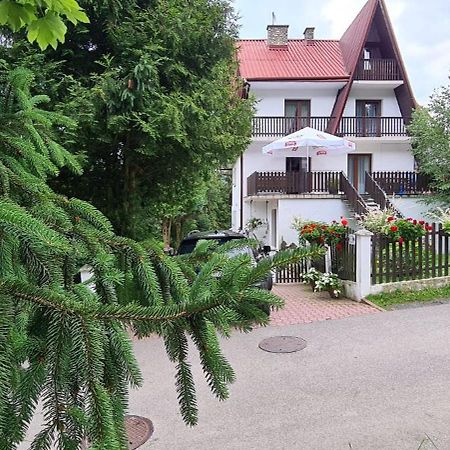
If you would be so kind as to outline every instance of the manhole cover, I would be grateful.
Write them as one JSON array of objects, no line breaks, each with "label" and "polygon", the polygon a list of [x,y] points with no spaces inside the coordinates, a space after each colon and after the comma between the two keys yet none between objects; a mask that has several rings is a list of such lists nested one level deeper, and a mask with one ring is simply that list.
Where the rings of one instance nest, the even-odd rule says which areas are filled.
[{"label": "manhole cover", "polygon": [[265,351],[275,353],[289,353],[296,352],[302,350],[307,347],[307,342],[303,339],[298,337],[290,336],[278,336],[265,339],[259,343],[259,348]]},{"label": "manhole cover", "polygon": [[154,429],[153,424],[149,419],[143,417],[132,415],[127,415],[125,419],[125,425],[128,437],[129,449],[133,450],[138,448],[148,441],[153,433]]}]

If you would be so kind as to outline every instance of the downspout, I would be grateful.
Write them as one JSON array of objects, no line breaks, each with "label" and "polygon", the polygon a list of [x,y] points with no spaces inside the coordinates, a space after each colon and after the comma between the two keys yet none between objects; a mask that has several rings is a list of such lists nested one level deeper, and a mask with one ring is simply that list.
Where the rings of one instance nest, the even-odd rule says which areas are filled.
[{"label": "downspout", "polygon": [[244,200],[243,187],[244,176],[243,175],[244,161],[243,152],[240,157],[240,229],[242,232],[244,228],[243,225],[243,204]]}]

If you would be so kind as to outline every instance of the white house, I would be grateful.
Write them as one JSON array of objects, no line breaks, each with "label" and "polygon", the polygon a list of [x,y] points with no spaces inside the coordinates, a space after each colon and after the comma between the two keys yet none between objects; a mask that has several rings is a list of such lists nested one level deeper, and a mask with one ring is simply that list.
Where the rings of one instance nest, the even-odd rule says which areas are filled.
[{"label": "white house", "polygon": [[[267,39],[240,40],[238,44],[239,74],[246,81],[248,90],[258,99],[256,115],[253,119],[253,141],[233,168],[232,223],[233,229],[243,229],[251,218],[260,218],[265,225],[258,230],[260,239],[275,248],[279,248],[281,242],[297,242],[296,232],[291,228],[293,217],[329,221],[363,211],[369,201],[385,206],[382,194],[398,193],[415,194],[424,190],[424,180],[417,174],[406,125],[416,104],[387,11],[383,0],[369,0],[339,41],[314,39],[314,28],[306,28],[302,39],[288,39],[288,25],[267,25]],[[279,137],[289,134],[306,126],[345,137],[356,143],[357,151],[347,155],[328,157],[311,155],[308,173],[306,158],[270,156],[262,154],[262,147]]]}]

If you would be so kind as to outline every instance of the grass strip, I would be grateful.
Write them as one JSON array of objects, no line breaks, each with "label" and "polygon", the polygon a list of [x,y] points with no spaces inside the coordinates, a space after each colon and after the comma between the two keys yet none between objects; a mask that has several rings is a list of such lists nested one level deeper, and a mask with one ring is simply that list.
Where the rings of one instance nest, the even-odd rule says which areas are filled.
[{"label": "grass strip", "polygon": [[450,285],[437,288],[427,288],[419,290],[409,291],[403,291],[399,290],[388,293],[387,292],[379,294],[366,296],[368,300],[381,307],[387,309],[391,306],[399,304],[418,302],[423,302],[423,303],[446,299],[450,300]]}]

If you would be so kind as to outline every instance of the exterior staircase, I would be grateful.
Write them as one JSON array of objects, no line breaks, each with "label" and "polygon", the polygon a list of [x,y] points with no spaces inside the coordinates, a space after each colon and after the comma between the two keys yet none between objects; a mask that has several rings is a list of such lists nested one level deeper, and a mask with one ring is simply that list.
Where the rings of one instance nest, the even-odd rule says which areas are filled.
[{"label": "exterior staircase", "polygon": [[343,200],[351,216],[349,219],[351,223],[351,228],[356,229],[360,228],[357,219],[357,217],[374,210],[381,210],[388,209],[393,210],[398,217],[403,217],[403,215],[397,210],[389,199],[386,193],[373,178],[370,173],[366,172],[365,185],[366,193],[359,193],[355,187],[350,182],[344,174],[341,174],[341,188],[345,195],[345,199]]},{"label": "exterior staircase", "polygon": [[365,193],[361,193],[361,196],[364,201],[366,205],[369,210],[376,210],[381,208],[380,204],[375,201],[372,197],[371,194]]}]

